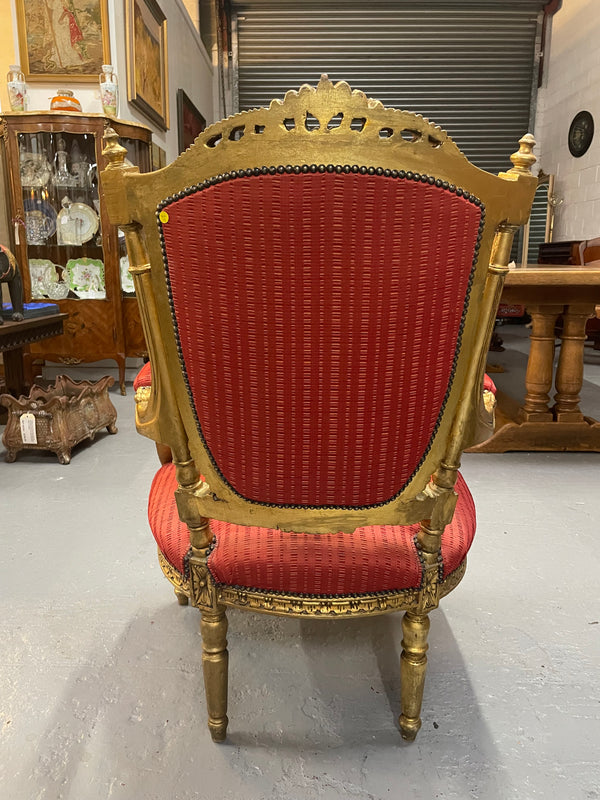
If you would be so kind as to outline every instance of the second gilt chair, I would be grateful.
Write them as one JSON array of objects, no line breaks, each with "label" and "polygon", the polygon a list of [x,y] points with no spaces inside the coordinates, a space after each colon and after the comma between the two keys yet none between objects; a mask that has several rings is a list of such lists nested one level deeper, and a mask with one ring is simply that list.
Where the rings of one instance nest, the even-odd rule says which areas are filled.
[{"label": "second gilt chair", "polygon": [[150,489],[149,514],[162,568],[183,604],[189,601],[200,610],[208,724],[214,741],[223,741],[227,732],[227,607],[295,617],[344,618],[404,611],[400,731],[410,741],[419,731],[430,613],[462,579],[475,530],[474,500],[458,470],[462,451],[477,439],[482,375],[515,229],[527,220],[537,181],[531,176],[533,138],[525,135],[508,171],[497,177],[472,166],[445,132],[416,114],[386,108],[343,83],[334,85],[324,77],[316,88],[306,86],[263,109],[240,113],[208,128],[185,153],[163,171],[142,175],[126,165],[115,132],[107,132],[102,186],[111,219],[124,230],[152,366],[152,378],[138,393],[138,431],[162,444],[165,457]]}]

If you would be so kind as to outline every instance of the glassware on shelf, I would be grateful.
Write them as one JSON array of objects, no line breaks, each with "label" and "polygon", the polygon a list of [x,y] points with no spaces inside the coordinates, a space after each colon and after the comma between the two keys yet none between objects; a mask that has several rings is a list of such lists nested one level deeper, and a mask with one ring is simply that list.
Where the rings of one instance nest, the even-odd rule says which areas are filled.
[{"label": "glassware on shelf", "polygon": [[74,138],[71,147],[70,157],[72,166],[76,163],[80,163],[82,156],[81,152],[77,138]]},{"label": "glassware on shelf", "polygon": [[72,174],[68,167],[68,156],[66,148],[66,143],[63,138],[59,138],[57,144],[57,149],[55,157],[55,173],[53,179],[54,186],[67,187],[77,187],[79,184],[79,176]]},{"label": "glassware on shelf", "polygon": [[107,115],[116,117],[118,113],[118,79],[112,65],[102,65],[102,72],[99,76],[100,90],[101,101],[104,113]]},{"label": "glassware on shelf", "polygon": [[[45,271],[42,284],[45,293],[50,299],[57,300],[61,300],[66,298],[69,293],[69,283],[64,280],[66,268],[60,266],[55,264],[50,264]],[[61,273],[59,278],[58,269]]]},{"label": "glassware on shelf", "polygon": [[26,97],[26,85],[24,75],[19,65],[11,65],[7,77],[7,87],[11,111],[25,111]]},{"label": "glassware on shelf", "polygon": [[[87,155],[83,154],[77,168],[78,183],[80,188],[86,189],[90,189],[92,185],[93,172],[93,168],[89,163]],[[75,164],[72,168],[75,173]]]},{"label": "glassware on shelf", "polygon": [[25,223],[27,242],[31,245],[43,245],[49,237],[53,235],[52,224],[51,218],[40,209],[33,209],[25,212]]},{"label": "glassware on shelf", "polygon": [[21,150],[20,155],[20,172],[21,184],[23,188],[41,188],[46,186],[52,175],[52,167],[48,161],[45,153],[32,152]]},{"label": "glassware on shelf", "polygon": [[73,91],[66,89],[58,89],[56,96],[52,97],[50,108],[51,110],[68,111],[74,111],[81,112],[82,108],[79,100],[74,97]]},{"label": "glassware on shelf", "polygon": [[33,188],[28,192],[23,201],[25,217],[25,223],[27,242],[33,245],[40,245],[45,243],[47,239],[55,234],[57,222],[57,215],[54,208],[48,199],[48,193],[45,188],[39,191]]},{"label": "glassware on shelf", "polygon": [[70,290],[68,284],[63,281],[58,281],[55,283],[51,283],[46,286],[46,293],[49,298],[53,300],[62,300],[67,298]]},{"label": "glassware on shelf", "polygon": [[75,186],[86,189],[91,188],[91,174],[92,170],[87,154],[81,152],[77,139],[74,139],[71,149],[70,157],[71,163],[71,167],[70,171],[73,177]]}]

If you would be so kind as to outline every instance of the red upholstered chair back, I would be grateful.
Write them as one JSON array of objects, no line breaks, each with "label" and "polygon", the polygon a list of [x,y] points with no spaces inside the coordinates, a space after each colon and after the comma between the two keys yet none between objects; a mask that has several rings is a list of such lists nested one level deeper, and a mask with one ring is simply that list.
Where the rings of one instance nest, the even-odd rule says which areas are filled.
[{"label": "red upholstered chair back", "polygon": [[472,166],[446,133],[417,114],[386,108],[342,83],[334,85],[324,78],[317,88],[306,86],[265,108],[242,113],[209,127],[177,161],[155,174],[142,174],[125,165],[114,134],[108,133],[102,184],[111,220],[124,229],[153,371],[152,390],[137,418],[138,431],[172,448],[179,484],[179,514],[195,530],[201,518],[309,532],[351,531],[363,525],[408,524],[434,516],[439,506],[449,518],[461,449],[473,443],[485,358],[515,229],[526,221],[536,181],[531,175],[533,137],[525,137],[509,171],[496,177]]},{"label": "red upholstered chair back", "polygon": [[414,475],[432,443],[452,384],[483,218],[481,202],[431,175],[354,168],[350,165],[318,164],[222,176],[186,190],[185,195],[161,204],[163,247],[177,335],[185,377],[200,431],[217,469],[237,494],[257,502],[282,505],[363,507],[383,503],[398,495]]}]

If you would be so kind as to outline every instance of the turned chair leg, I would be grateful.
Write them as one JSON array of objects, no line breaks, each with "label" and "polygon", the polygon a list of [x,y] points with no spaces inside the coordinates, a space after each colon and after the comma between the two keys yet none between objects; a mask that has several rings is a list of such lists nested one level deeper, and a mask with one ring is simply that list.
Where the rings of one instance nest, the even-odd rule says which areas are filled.
[{"label": "turned chair leg", "polygon": [[427,614],[419,614],[409,611],[404,614],[402,622],[403,634],[401,662],[401,703],[402,711],[399,721],[402,738],[409,742],[414,740],[421,726],[420,716],[425,678],[427,660],[426,653],[428,648],[427,639],[430,623]]},{"label": "turned chair leg", "polygon": [[225,740],[228,721],[227,714],[228,666],[228,656],[226,635],[228,625],[224,606],[215,611],[201,610],[201,630],[203,653],[202,657],[206,699],[208,715],[208,725],[213,741],[220,742]]}]

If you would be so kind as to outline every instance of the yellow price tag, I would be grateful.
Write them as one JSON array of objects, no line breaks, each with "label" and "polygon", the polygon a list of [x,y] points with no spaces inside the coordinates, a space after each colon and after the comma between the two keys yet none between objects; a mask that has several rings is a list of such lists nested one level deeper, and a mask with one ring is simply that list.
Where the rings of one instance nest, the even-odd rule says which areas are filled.
[{"label": "yellow price tag", "polygon": [[168,213],[164,210],[162,210],[159,215],[159,220],[164,224],[168,222],[169,221],[169,217]]}]

